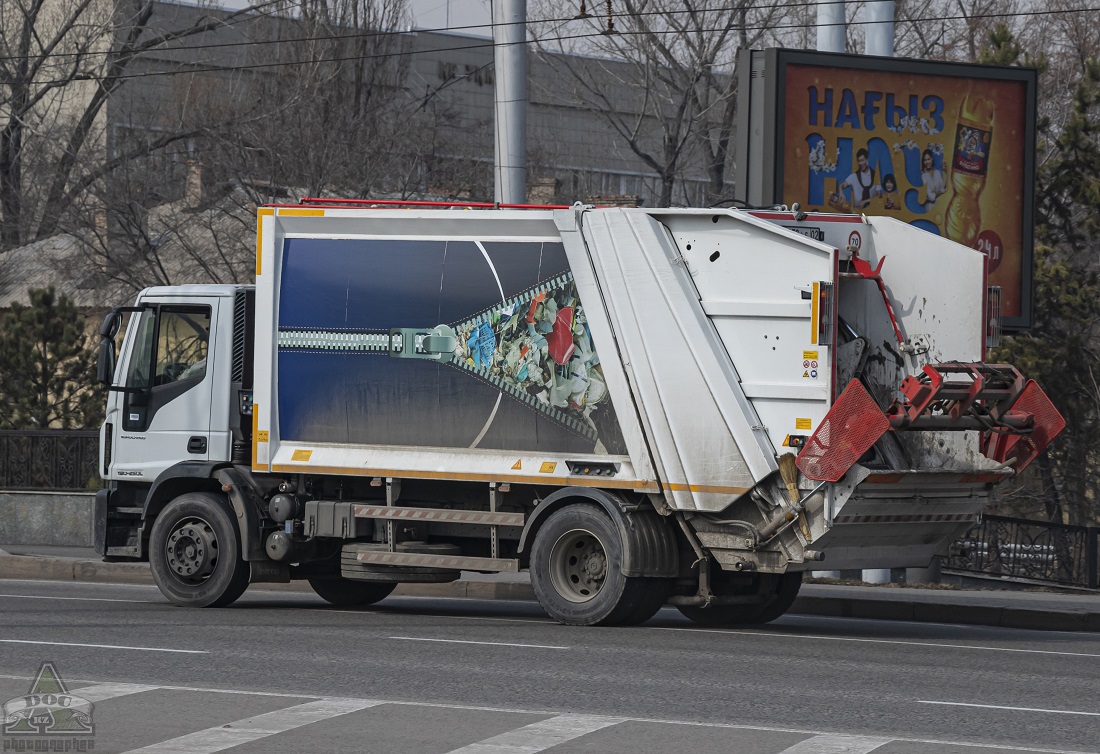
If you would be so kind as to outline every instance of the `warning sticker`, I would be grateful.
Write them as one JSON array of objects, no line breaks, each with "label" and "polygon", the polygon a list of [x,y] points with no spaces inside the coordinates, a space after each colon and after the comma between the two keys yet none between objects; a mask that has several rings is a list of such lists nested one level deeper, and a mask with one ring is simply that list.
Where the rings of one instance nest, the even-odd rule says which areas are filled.
[{"label": "warning sticker", "polygon": [[517,460],[515,464],[511,466],[512,471],[513,470],[521,470],[522,468],[522,460],[520,459],[521,460]]},{"label": "warning sticker", "polygon": [[310,460],[312,454],[312,450],[296,449],[292,455],[292,461],[307,462]]},{"label": "warning sticker", "polygon": [[810,376],[809,371],[805,371],[803,375],[803,378],[809,378]]},{"label": "warning sticker", "polygon": [[803,351],[803,360],[814,361],[819,359],[819,351]]},{"label": "warning sticker", "polygon": [[547,474],[555,473],[557,462],[543,462],[540,467],[540,473]]},{"label": "warning sticker", "polygon": [[796,429],[801,430],[812,430],[812,420],[808,418],[796,418]]},{"label": "warning sticker", "polygon": [[257,441],[263,443],[269,442],[269,431],[265,430],[259,430],[256,435]]}]

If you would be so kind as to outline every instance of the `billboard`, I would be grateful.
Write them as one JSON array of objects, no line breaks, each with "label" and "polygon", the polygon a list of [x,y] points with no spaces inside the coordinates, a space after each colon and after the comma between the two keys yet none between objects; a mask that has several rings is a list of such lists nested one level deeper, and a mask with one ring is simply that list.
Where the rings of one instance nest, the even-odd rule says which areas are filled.
[{"label": "billboard", "polygon": [[1017,329],[1030,326],[1036,71],[1026,69],[784,50],[745,53],[739,145],[744,165],[739,160],[738,183],[752,204],[799,204],[803,210],[888,215],[981,251],[988,257],[989,285],[1001,286],[1003,326]]}]

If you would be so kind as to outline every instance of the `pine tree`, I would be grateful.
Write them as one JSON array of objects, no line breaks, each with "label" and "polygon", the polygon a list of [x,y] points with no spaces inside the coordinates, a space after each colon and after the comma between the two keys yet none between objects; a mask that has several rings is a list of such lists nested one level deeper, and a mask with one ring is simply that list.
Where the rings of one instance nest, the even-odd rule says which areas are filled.
[{"label": "pine tree", "polygon": [[[1100,281],[1095,250],[1100,239],[1100,60],[1085,60],[1061,129],[1055,133],[1048,122],[1039,122],[1042,159],[1036,175],[1036,245],[1034,259],[1034,324],[1030,331],[1006,338],[1004,346],[990,356],[992,360],[1012,363],[1042,385],[1067,421],[1067,429],[1021,479],[1020,496],[1040,502],[1050,519],[1079,524],[1096,523],[1100,507],[1094,493],[1100,486],[1100,453],[1094,440],[1100,427]],[[1021,48],[1004,28],[994,30],[984,61],[1021,65]],[[1025,60],[1024,64],[1042,68],[1046,61]]]},{"label": "pine tree", "polygon": [[29,290],[30,307],[16,302],[0,321],[0,429],[81,428],[95,426],[101,418],[102,400],[95,383],[95,353],[84,330],[84,319],[72,301],[64,294],[59,295],[51,288]]}]

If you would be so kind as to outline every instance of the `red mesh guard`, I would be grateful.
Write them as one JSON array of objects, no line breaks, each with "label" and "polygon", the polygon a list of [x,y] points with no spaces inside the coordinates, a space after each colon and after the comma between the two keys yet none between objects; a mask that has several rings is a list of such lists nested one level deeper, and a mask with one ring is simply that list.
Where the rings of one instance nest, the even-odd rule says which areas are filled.
[{"label": "red mesh guard", "polygon": [[797,458],[797,467],[811,480],[837,482],[890,427],[888,418],[858,380],[852,380],[838,398]]},{"label": "red mesh guard", "polygon": [[1003,463],[1011,460],[1013,469],[1017,475],[1032,462],[1066,426],[1066,422],[1045,393],[1034,380],[1029,380],[1017,400],[1011,407],[1011,411],[1031,414],[1034,418],[1034,427],[1028,435],[1012,435],[1000,433],[989,433],[985,446],[985,454],[994,460]]}]

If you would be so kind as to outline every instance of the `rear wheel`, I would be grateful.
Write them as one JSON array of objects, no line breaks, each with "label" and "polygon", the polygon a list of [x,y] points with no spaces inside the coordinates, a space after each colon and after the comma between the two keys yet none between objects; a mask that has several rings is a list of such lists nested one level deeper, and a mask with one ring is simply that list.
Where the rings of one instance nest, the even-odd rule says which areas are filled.
[{"label": "rear wheel", "polygon": [[798,594],[802,580],[802,572],[794,572],[779,575],[773,578],[762,576],[756,593],[766,595],[766,600],[758,604],[742,604],[712,605],[707,607],[693,606],[677,606],[681,613],[697,624],[709,626],[754,625],[766,623],[776,619],[785,613],[792,605]]},{"label": "rear wheel", "polygon": [[650,618],[663,604],[668,592],[667,582],[661,579],[626,577],[622,572],[623,544],[615,523],[598,507],[588,504],[573,504],[552,513],[537,533],[532,550],[530,569],[533,588],[542,607],[555,620],[567,625],[620,625],[641,623]]},{"label": "rear wheel", "polygon": [[214,493],[194,492],[185,494],[171,501],[157,517],[150,536],[150,566],[155,581],[163,594],[176,605],[191,607],[221,607],[231,604],[243,594],[249,584],[250,566],[241,557],[240,539],[235,522],[224,499]]},{"label": "rear wheel", "polygon": [[391,594],[396,587],[396,583],[358,581],[339,577],[316,577],[308,579],[308,582],[317,595],[331,604],[342,607],[373,604],[380,601]]}]

